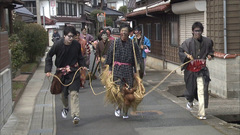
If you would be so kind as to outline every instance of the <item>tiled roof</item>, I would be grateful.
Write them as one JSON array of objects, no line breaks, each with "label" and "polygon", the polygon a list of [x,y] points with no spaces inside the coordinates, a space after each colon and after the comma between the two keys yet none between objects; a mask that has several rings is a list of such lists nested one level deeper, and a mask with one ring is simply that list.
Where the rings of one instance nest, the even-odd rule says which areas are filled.
[{"label": "tiled roof", "polygon": [[[166,3],[168,4],[159,5],[151,8],[148,8],[148,13],[159,12],[159,11],[163,11],[169,8],[170,7],[170,3]],[[130,17],[128,18],[133,17],[140,15],[145,15],[146,13],[146,8],[142,9],[144,10],[141,10],[133,12],[127,14],[126,17]]]},{"label": "tiled roof", "polygon": [[[45,16],[45,25],[55,25],[56,21],[57,20],[49,19],[49,18]],[[41,24],[43,24],[43,16],[41,16]]]},{"label": "tiled roof", "polygon": [[52,16],[51,18],[55,19],[57,22],[76,22],[80,23],[83,22],[88,23],[92,23],[90,22],[85,19],[87,17],[81,16],[83,17],[60,17]]},{"label": "tiled roof", "polygon": [[28,16],[34,17],[33,13],[31,12],[27,9],[21,5],[17,4],[13,4],[17,6],[14,8],[14,10],[15,12],[19,14],[22,14]]},{"label": "tiled roof", "polygon": [[[123,13],[116,10],[114,10],[110,8],[107,8],[107,7],[102,10],[102,11],[106,13],[106,15],[111,16],[123,16],[124,14]],[[95,10],[99,8],[96,8],[88,6],[85,5],[85,11],[89,13],[90,13]]]},{"label": "tiled roof", "polygon": [[0,3],[13,3],[18,4],[22,4],[24,3],[20,0],[1,0]]}]

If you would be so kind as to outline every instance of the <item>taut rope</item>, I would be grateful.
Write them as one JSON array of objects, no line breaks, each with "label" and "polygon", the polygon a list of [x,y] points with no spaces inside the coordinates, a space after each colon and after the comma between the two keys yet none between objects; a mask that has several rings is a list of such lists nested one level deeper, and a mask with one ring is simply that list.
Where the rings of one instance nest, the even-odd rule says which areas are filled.
[{"label": "taut rope", "polygon": [[172,73],[183,66],[192,61],[193,60],[190,60],[186,62],[179,66],[175,69],[173,70],[162,80],[149,91],[143,96],[145,97],[146,96],[153,91],[163,83]]},{"label": "taut rope", "polygon": [[50,76],[52,76],[56,78],[57,80],[58,78],[58,80],[62,85],[68,87],[66,86],[70,86],[73,82],[76,76],[77,72],[83,68],[84,67],[80,67],[76,70],[78,71],[75,71],[72,81],[68,84],[64,84],[60,79],[59,77],[51,73],[50,72]]},{"label": "taut rope", "polygon": [[[162,80],[149,91],[144,95],[144,97],[151,93],[153,91],[163,83],[173,72],[185,65],[192,61],[193,60],[190,60],[186,62],[179,66],[175,69],[170,72],[166,77],[165,76],[163,80]],[[55,75],[51,73],[49,74],[52,76],[58,79],[59,82],[64,86],[70,86],[73,82],[76,76],[77,72],[81,69],[83,68],[81,66],[77,71],[76,70],[72,80],[69,84],[64,84],[60,79],[60,78]],[[89,75],[90,87],[92,91],[92,92],[95,96],[105,93],[107,90],[97,93],[96,94],[92,86],[90,73]]]}]

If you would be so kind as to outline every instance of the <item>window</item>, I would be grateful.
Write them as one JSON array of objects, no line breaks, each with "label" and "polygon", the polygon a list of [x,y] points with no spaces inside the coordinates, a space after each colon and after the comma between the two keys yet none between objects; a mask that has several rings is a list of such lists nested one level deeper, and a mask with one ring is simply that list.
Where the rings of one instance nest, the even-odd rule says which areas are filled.
[{"label": "window", "polygon": [[112,9],[116,9],[116,3],[110,2],[112,3],[108,2],[110,3],[107,3],[107,7]]},{"label": "window", "polygon": [[146,34],[147,38],[151,39],[151,24],[147,24],[147,36]]},{"label": "window", "polygon": [[79,4],[79,15],[82,15],[83,13],[83,5],[81,4]]},{"label": "window", "polygon": [[72,16],[76,16],[77,13],[76,4],[72,3],[68,3],[58,2],[57,5],[57,15],[63,16],[61,15]]},{"label": "window", "polygon": [[60,2],[58,2],[57,5],[57,15],[65,15],[64,12],[65,14],[64,9],[64,3]]},{"label": "window", "polygon": [[27,1],[25,2],[24,3],[24,7],[25,7],[31,12],[35,15],[36,15],[36,2],[34,1]]},{"label": "window", "polygon": [[69,12],[69,4],[67,2],[65,5],[64,3],[65,9],[65,15],[70,15]]},{"label": "window", "polygon": [[178,23],[176,22],[171,22],[169,27],[171,28],[169,28],[170,32],[170,45],[173,46],[178,46]]},{"label": "window", "polygon": [[156,23],[156,39],[157,41],[161,41],[162,39],[162,25],[160,23]]}]

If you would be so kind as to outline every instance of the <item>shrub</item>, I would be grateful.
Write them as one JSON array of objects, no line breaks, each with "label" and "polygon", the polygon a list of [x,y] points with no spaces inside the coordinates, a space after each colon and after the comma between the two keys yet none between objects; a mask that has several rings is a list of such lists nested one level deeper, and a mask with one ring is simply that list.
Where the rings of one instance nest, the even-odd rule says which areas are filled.
[{"label": "shrub", "polygon": [[24,44],[24,48],[26,52],[26,54],[29,59],[28,63],[29,62],[35,62],[37,57],[39,56],[43,56],[45,52],[46,47],[48,43],[48,36],[47,32],[41,25],[33,23],[29,24],[24,25],[24,29],[19,33],[21,40]]},{"label": "shrub", "polygon": [[13,23],[13,30],[15,35],[16,33],[19,37],[19,33],[23,30],[24,26],[25,24],[26,26],[26,23],[22,21],[16,20],[14,20]]},{"label": "shrub", "polygon": [[125,14],[127,13],[127,6],[121,6],[118,11],[119,11]]},{"label": "shrub", "polygon": [[114,20],[110,17],[106,17],[106,26],[112,26],[113,28],[113,21],[111,20]]},{"label": "shrub", "polygon": [[95,10],[91,12],[90,15],[91,19],[93,19],[95,23],[94,24],[96,28],[96,30],[95,33],[96,31],[95,35],[98,35],[99,27],[99,23],[97,19],[97,14],[105,13],[101,10]]},{"label": "shrub", "polygon": [[11,55],[12,67],[12,71],[14,72],[18,70],[23,64],[27,62],[28,58],[27,60],[26,54],[24,50],[24,46],[21,42],[16,34],[14,34],[10,37],[9,38],[9,47],[11,51]]},{"label": "shrub", "polygon": [[97,18],[97,14],[105,13],[101,10],[95,10],[91,12],[90,15],[92,19],[96,22],[98,22]]}]

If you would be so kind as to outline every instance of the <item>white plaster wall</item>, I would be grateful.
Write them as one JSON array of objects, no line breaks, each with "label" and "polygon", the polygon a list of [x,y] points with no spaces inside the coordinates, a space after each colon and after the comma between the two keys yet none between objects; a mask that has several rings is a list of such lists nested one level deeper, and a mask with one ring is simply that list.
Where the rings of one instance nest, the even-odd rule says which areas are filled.
[{"label": "white plaster wall", "polygon": [[[43,16],[43,6],[44,8],[44,15],[49,18],[50,18],[50,8],[49,1],[40,1],[40,15]],[[56,9],[55,8],[55,10],[56,10]],[[55,13],[56,13],[56,12],[55,11]]]}]

